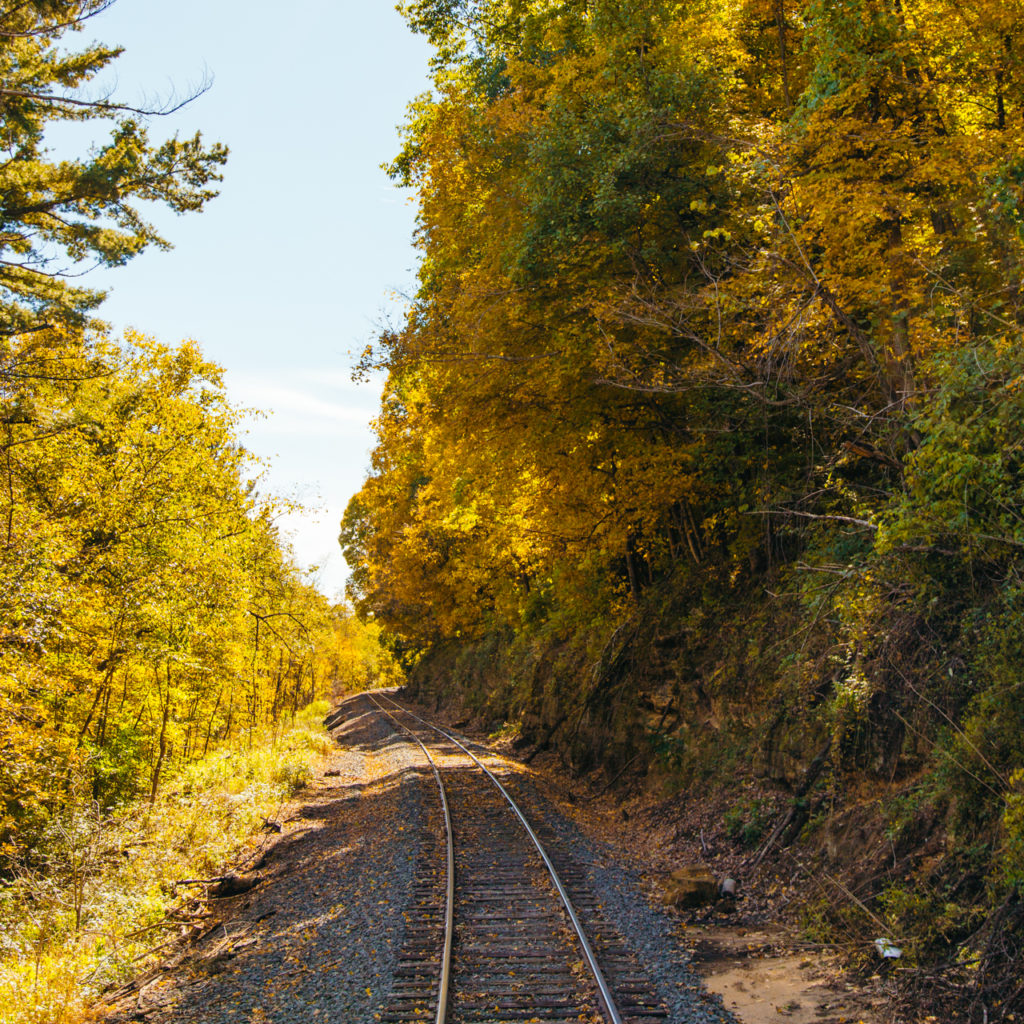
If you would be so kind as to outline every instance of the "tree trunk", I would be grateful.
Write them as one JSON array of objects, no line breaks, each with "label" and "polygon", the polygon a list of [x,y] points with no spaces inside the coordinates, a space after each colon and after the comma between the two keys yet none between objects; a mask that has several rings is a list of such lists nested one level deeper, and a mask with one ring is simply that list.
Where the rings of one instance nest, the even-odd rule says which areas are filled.
[{"label": "tree trunk", "polygon": [[786,38],[786,24],[783,0],[775,0],[774,11],[778,34],[781,77],[784,104],[787,110],[792,109],[792,102],[788,74],[788,60]]},{"label": "tree trunk", "polygon": [[160,777],[167,750],[166,733],[171,707],[171,671],[169,663],[166,668],[167,674],[167,695],[164,703],[161,727],[159,738],[158,756],[153,770],[149,803],[152,808],[158,792]]}]

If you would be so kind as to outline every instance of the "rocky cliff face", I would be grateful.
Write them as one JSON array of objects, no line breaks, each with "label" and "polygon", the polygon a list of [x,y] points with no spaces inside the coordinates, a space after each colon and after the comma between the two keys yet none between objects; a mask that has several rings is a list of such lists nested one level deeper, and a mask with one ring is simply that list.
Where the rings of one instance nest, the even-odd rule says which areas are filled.
[{"label": "rocky cliff face", "polygon": [[[987,963],[1003,1000],[1014,1000],[1010,965],[1024,950],[1024,917],[1015,885],[1008,885],[1005,865],[1009,839],[996,784],[985,789],[986,766],[975,761],[946,709],[906,701],[916,676],[883,671],[866,659],[855,670],[838,658],[828,624],[809,623],[798,603],[743,595],[721,606],[713,628],[686,629],[670,605],[640,613],[602,636],[530,643],[500,637],[428,652],[411,672],[410,692],[489,733],[503,732],[521,758],[554,757],[594,791],[650,800],[681,799],[688,808],[709,807],[694,829],[734,850],[748,872],[770,868],[791,879],[786,911],[814,941],[844,942],[863,950],[880,933],[898,936],[907,952],[900,966],[909,984],[946,972],[952,984],[974,985],[976,976],[958,979],[970,958]],[[876,673],[861,705],[855,704],[857,673]],[[675,828],[681,834],[699,819],[688,810]]]}]

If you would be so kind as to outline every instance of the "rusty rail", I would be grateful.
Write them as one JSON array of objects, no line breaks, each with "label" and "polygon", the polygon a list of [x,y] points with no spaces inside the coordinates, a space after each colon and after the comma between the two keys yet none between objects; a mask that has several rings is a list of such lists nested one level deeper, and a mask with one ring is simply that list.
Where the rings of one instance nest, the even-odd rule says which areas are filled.
[{"label": "rusty rail", "polygon": [[436,1024],[446,1024],[448,999],[451,973],[451,960],[454,929],[454,897],[455,875],[453,830],[446,790],[441,774],[428,749],[416,735],[398,720],[372,696],[368,694],[372,702],[397,726],[409,734],[421,748],[434,774],[438,787],[445,824],[447,853],[444,939],[437,999]]},{"label": "rusty rail", "polygon": [[[548,854],[525,816],[501,782],[471,750],[445,730],[421,718],[405,708],[392,698],[382,694],[397,710],[442,736],[461,750],[477,765],[497,789],[519,820],[542,860],[570,921],[589,971],[596,985],[607,1024],[623,1024],[623,1019],[617,1007],[611,990],[568,894]],[[407,727],[402,724],[371,695],[372,702],[397,725],[414,738],[426,755],[433,769],[442,793],[448,832],[449,890],[446,931],[445,970],[450,970],[450,956],[453,914],[454,870],[451,824],[442,781],[437,767],[422,741]],[[444,1024],[440,999],[436,1024]],[[448,979],[446,975],[441,983],[447,996]]]}]

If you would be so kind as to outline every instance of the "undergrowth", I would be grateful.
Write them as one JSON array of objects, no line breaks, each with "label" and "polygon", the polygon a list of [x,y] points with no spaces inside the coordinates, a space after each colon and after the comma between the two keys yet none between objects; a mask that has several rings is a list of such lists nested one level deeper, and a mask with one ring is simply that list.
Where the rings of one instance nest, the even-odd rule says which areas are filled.
[{"label": "undergrowth", "polygon": [[216,875],[287,797],[311,779],[315,762],[329,750],[331,743],[321,723],[329,705],[320,700],[299,713],[285,730],[246,736],[238,745],[220,750],[182,770],[153,804],[138,801],[107,812],[86,796],[85,772],[77,788],[78,797],[53,819],[46,840],[0,889],[0,1019],[7,1024],[73,1024],[90,1019],[90,1007],[101,992],[138,972],[184,928],[182,912],[194,890],[178,888],[174,882]]}]

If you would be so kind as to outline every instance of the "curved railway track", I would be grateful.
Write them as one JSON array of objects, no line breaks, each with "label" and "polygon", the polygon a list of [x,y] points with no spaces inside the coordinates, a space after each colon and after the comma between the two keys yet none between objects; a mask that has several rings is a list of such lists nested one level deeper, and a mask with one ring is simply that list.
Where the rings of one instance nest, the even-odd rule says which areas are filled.
[{"label": "curved railway track", "polygon": [[[496,775],[456,737],[409,712],[391,698],[366,695],[373,705],[419,745],[435,778],[440,800],[431,812],[411,906],[406,915],[406,936],[390,1000],[378,1019],[387,1024],[433,1020],[438,1024],[511,1024],[524,1021],[572,1020],[608,1024],[661,1024],[667,1014],[636,961],[603,918],[598,901],[587,891],[585,874],[563,854],[548,854],[535,830]],[[456,764],[439,764],[418,733],[430,733],[431,743],[453,748]]]}]

